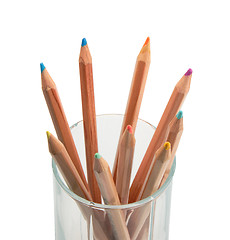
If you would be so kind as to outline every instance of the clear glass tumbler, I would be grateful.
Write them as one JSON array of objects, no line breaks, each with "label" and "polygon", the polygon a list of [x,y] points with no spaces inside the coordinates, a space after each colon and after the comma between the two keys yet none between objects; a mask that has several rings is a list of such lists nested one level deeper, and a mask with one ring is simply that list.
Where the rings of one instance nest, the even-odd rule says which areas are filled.
[{"label": "clear glass tumbler", "polygon": [[[68,189],[54,161],[52,161],[54,186],[55,240],[117,240],[113,233],[112,228],[106,214],[112,211],[122,211],[126,219],[126,223],[131,240],[168,240],[169,234],[170,205],[171,199],[172,181],[176,166],[175,159],[169,176],[164,185],[159,190],[149,197],[140,201],[130,204],[117,206],[113,205],[103,205],[90,202],[78,196]],[[112,169],[123,118],[123,115],[98,115],[97,120],[98,146],[99,152],[108,163],[111,169]],[[139,119],[137,123],[135,134],[136,141],[133,164],[131,183],[134,177],[142,159],[146,151],[155,129],[151,124]],[[84,137],[83,122],[81,121],[71,127],[71,129],[83,168],[86,171]]]}]

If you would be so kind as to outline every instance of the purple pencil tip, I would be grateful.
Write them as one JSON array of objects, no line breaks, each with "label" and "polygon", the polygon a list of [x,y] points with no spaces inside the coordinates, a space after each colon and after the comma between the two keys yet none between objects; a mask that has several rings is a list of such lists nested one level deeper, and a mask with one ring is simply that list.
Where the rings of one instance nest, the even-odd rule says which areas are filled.
[{"label": "purple pencil tip", "polygon": [[190,67],[188,70],[184,75],[187,76],[191,75],[193,71],[192,70]]}]

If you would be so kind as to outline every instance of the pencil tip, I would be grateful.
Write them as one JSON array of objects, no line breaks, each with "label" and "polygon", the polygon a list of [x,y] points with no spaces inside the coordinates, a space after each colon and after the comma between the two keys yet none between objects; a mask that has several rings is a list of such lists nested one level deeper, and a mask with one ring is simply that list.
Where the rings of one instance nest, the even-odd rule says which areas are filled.
[{"label": "pencil tip", "polygon": [[46,131],[48,141],[49,139],[51,135],[52,134],[48,131]]},{"label": "pencil tip", "polygon": [[169,150],[171,147],[171,146],[170,142],[165,142],[164,145],[165,150]]},{"label": "pencil tip", "polygon": [[107,167],[108,169],[108,165],[107,163],[102,157],[99,153],[96,153],[95,155],[94,168],[93,166],[94,172],[99,174],[105,171],[106,171]]},{"label": "pencil tip", "polygon": [[181,119],[183,116],[183,112],[181,111],[179,111],[176,116],[178,118],[176,119]]},{"label": "pencil tip", "polygon": [[143,46],[143,47],[147,45],[149,43],[150,39],[148,36],[147,38]]},{"label": "pencil tip", "polygon": [[128,125],[127,128],[128,132],[131,134],[133,133],[133,130],[131,125]]},{"label": "pencil tip", "polygon": [[45,68],[44,64],[42,63],[40,63],[40,64],[41,74]]},{"label": "pencil tip", "polygon": [[143,54],[147,52],[149,53],[147,56],[150,56],[150,38],[148,36],[143,46],[142,47],[138,56]]},{"label": "pencil tip", "polygon": [[87,43],[86,38],[85,37],[84,39],[83,37],[81,46],[83,47],[88,44]]},{"label": "pencil tip", "polygon": [[97,159],[100,159],[101,157],[102,156],[98,153],[97,153],[93,156]]},{"label": "pencil tip", "polygon": [[187,76],[191,75],[193,71],[192,70],[190,67],[184,75]]}]

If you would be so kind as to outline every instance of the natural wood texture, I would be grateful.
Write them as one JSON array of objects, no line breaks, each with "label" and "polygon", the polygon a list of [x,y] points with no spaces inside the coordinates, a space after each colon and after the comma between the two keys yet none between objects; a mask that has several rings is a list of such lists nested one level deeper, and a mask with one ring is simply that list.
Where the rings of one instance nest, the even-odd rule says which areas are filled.
[{"label": "natural wood texture", "polygon": [[[120,205],[120,202],[112,176],[110,169],[106,161],[100,156],[99,159],[95,157],[94,170],[97,181],[103,198],[105,204],[108,205]],[[113,238],[116,240],[128,240],[130,239],[127,227],[125,222],[125,218],[123,212],[119,209],[106,209],[106,212],[108,216],[112,229],[113,234]]]},{"label": "natural wood texture", "polygon": [[94,240],[111,240],[111,238],[109,230],[106,225],[104,213],[104,211],[96,209],[97,208],[89,208],[92,212],[92,218],[93,230]]},{"label": "natural wood texture", "polygon": [[78,154],[74,141],[72,136],[62,104],[55,84],[45,67],[41,74],[42,84],[42,88],[45,99],[52,119],[57,135],[59,139],[64,145],[70,157],[80,176],[86,188],[89,190],[89,189],[84,173]]},{"label": "natural wood texture", "polygon": [[149,68],[150,62],[150,41],[148,37],[140,52],[137,58],[131,86],[125,112],[121,130],[120,134],[120,138],[118,142],[118,145],[114,163],[113,168],[113,174],[114,182],[116,183],[117,170],[118,156],[119,155],[118,151],[121,137],[124,132],[127,125],[131,125],[133,127],[133,131],[135,134],[135,130],[141,105],[142,100]]},{"label": "natural wood texture", "polygon": [[168,164],[171,157],[171,144],[168,142],[167,142],[157,150],[154,157],[153,163],[151,167],[149,177],[147,181],[146,182],[142,195],[141,199],[147,198],[148,197],[158,190],[159,187],[165,172]]},{"label": "natural wood texture", "polygon": [[185,74],[178,82],[175,87],[167,105],[161,118],[157,128],[156,129],[146,152],[139,168],[131,186],[130,191],[129,198],[129,202],[135,202],[139,194],[142,190],[143,186],[146,176],[148,177],[151,164],[152,164],[154,155],[157,149],[162,145],[165,140],[169,124],[181,107],[186,96],[189,90],[192,74],[190,73],[189,75]]},{"label": "natural wood texture", "polygon": [[57,165],[70,190],[72,191],[79,196],[86,199],[92,202],[92,198],[90,194],[86,188],[80,176],[64,146],[61,142],[50,133],[47,133],[48,142],[49,150]]},{"label": "natural wood texture", "polygon": [[[145,221],[145,222],[138,235],[138,237],[134,240],[144,240],[148,239],[150,230],[150,216],[148,216],[146,220]],[[154,229],[154,226],[153,227]]]},{"label": "natural wood texture", "polygon": [[97,184],[93,170],[94,160],[94,154],[98,152],[97,133],[96,119],[95,106],[94,94],[93,77],[92,64],[92,60],[88,46],[86,45],[81,47],[79,59],[80,78],[81,88],[82,105],[83,121],[84,128],[85,148],[86,156],[87,174],[89,187],[93,198],[94,202],[100,203],[101,201],[100,191]]},{"label": "natural wood texture", "polygon": [[176,115],[172,120],[169,125],[169,134],[167,140],[167,141],[171,143],[171,147],[172,151],[171,157],[168,165],[167,166],[164,176],[161,182],[160,187],[164,184],[170,172],[174,159],[179,143],[183,132],[183,118],[182,116],[179,120]]},{"label": "natural wood texture", "polygon": [[117,173],[117,177],[116,186],[118,194],[121,204],[126,204],[128,203],[128,199],[130,183],[131,174],[132,168],[133,158],[135,146],[135,138],[132,131],[132,127],[129,125],[126,129],[121,139],[119,150],[118,164]]},{"label": "natural wood texture", "polygon": [[[146,203],[143,205],[140,204],[138,207],[134,208],[133,207],[133,212],[132,212],[127,225],[131,240],[136,240],[139,235],[141,236],[141,233],[139,233],[143,230],[143,227],[146,228],[145,223],[150,214],[151,207],[151,203]],[[149,229],[145,229],[146,232]],[[142,232],[143,235],[145,233],[143,232]],[[145,239],[144,237],[143,240]],[[141,239],[140,237],[139,239]]]},{"label": "natural wood texture", "polygon": [[[47,133],[48,140],[49,150],[64,179],[70,190],[79,196],[88,200],[92,202],[92,197],[86,188],[81,179],[67,152],[63,144],[56,138],[50,133]],[[104,216],[103,212],[96,209],[91,208],[87,207],[83,204],[77,201],[76,202],[87,223],[89,227],[90,221],[90,216],[92,216],[93,230],[94,238],[98,240],[109,240],[109,236],[105,227]]]}]

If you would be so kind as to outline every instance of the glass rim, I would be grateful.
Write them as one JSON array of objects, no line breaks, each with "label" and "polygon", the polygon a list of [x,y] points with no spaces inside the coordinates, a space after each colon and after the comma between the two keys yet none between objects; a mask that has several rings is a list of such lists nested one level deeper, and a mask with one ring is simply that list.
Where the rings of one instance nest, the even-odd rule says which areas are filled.
[{"label": "glass rim", "polygon": [[[172,180],[175,172],[176,166],[176,156],[175,158],[168,177],[162,187],[159,189],[154,193],[148,197],[139,201],[131,203],[119,205],[108,205],[97,203],[90,201],[87,200],[79,196],[70,190],[62,180],[60,175],[57,169],[57,167],[53,158],[52,159],[52,165],[53,173],[57,181],[63,190],[72,198],[85,205],[96,208],[101,209],[125,209],[138,207],[152,201],[156,199],[165,191]],[[106,116],[124,116],[124,114],[99,114],[101,115],[96,115],[96,118]],[[154,129],[156,129],[153,125],[146,121],[139,118],[137,119],[149,125],[150,126]],[[78,125],[78,124],[83,122],[83,120],[81,120],[71,126],[70,129],[72,129]]]}]

